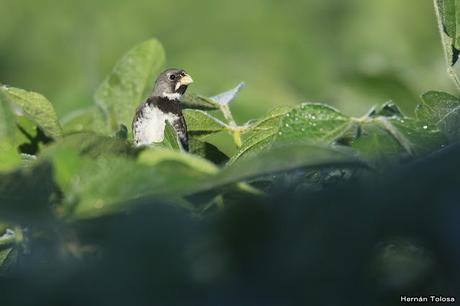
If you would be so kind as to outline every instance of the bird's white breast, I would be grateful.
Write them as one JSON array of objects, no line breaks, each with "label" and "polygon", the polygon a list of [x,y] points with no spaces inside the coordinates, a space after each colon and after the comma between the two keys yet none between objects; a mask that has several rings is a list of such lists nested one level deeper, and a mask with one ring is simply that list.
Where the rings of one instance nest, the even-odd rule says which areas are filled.
[{"label": "bird's white breast", "polygon": [[149,145],[153,143],[158,143],[163,141],[164,139],[165,121],[172,122],[178,118],[178,116],[170,113],[165,113],[155,106],[150,105],[146,104],[142,110],[142,114],[139,118],[134,124],[134,141],[137,146],[145,145]]}]

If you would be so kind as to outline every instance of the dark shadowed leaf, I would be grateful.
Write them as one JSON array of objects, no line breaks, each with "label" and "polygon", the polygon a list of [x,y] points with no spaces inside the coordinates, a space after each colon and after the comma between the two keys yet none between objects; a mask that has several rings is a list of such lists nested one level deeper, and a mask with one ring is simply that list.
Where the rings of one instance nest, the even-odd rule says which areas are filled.
[{"label": "dark shadowed leaf", "polygon": [[44,218],[51,218],[51,207],[52,209],[51,198],[52,194],[56,192],[55,185],[53,181],[51,165],[46,162],[36,164],[32,167],[23,168],[7,174],[0,174],[0,213],[3,219],[18,222],[38,222]]},{"label": "dark shadowed leaf", "polygon": [[218,165],[223,164],[228,161],[229,157],[222,152],[215,146],[207,142],[201,141],[195,138],[189,138],[189,148],[191,154],[197,155],[210,161]]}]

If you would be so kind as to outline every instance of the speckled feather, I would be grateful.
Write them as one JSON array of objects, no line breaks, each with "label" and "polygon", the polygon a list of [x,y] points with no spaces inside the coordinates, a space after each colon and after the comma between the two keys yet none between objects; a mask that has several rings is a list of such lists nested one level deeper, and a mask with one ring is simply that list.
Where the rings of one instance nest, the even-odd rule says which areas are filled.
[{"label": "speckled feather", "polygon": [[176,99],[171,100],[166,97],[155,96],[149,98],[137,108],[133,121],[132,126],[134,137],[134,142],[136,146],[147,145],[157,142],[163,142],[164,136],[165,122],[168,122],[173,127],[177,134],[181,146],[184,151],[188,151],[188,146],[187,127],[182,112],[180,101]]}]

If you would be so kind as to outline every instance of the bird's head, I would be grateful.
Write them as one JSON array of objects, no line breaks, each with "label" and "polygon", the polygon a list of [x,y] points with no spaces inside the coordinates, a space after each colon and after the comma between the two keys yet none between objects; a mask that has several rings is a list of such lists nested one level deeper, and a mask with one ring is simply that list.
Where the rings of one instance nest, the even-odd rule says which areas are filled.
[{"label": "bird's head", "polygon": [[170,99],[179,99],[185,92],[189,84],[193,83],[193,79],[182,69],[167,69],[160,74],[157,79],[153,91],[153,96],[161,96],[166,97]]}]

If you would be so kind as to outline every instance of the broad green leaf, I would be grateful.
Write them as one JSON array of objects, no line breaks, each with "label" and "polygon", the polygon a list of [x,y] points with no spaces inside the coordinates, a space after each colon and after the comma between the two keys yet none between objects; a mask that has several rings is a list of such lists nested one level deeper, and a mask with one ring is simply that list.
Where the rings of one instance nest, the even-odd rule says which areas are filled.
[{"label": "broad green leaf", "polygon": [[189,134],[193,137],[200,138],[206,137],[211,134],[217,133],[227,129],[227,125],[223,122],[207,113],[203,111],[199,110],[184,110],[183,112],[186,122]]},{"label": "broad green leaf", "polygon": [[5,140],[0,140],[0,172],[5,172],[10,171],[16,168],[21,165],[21,160],[18,152],[15,146],[12,145],[9,141]]},{"label": "broad green leaf", "polygon": [[94,132],[102,135],[110,133],[107,128],[102,110],[96,107],[91,107],[86,109],[76,111],[71,113],[63,118],[61,122],[64,132],[68,134],[78,132]]},{"label": "broad green leaf", "polygon": [[3,93],[0,89],[0,139],[7,139],[10,141],[14,141],[16,132],[15,116],[11,108],[10,104]]},{"label": "broad green leaf", "polygon": [[450,67],[454,67],[458,60],[460,47],[460,0],[433,0],[442,42],[444,49],[445,56],[449,69],[449,73],[453,76],[457,83],[459,82],[457,74]]},{"label": "broad green leaf", "polygon": [[447,139],[435,125],[425,123],[416,119],[402,116],[399,114],[388,117],[384,116],[372,116],[360,121],[356,128],[356,135],[351,142],[352,147],[358,151],[365,159],[377,165],[397,164],[407,160],[425,155],[440,149],[447,143]]},{"label": "broad green leaf", "polygon": [[22,232],[18,227],[14,230],[8,228],[0,230],[0,272],[5,271],[12,265],[17,261],[18,250],[20,246],[22,239]]},{"label": "broad green leaf", "polygon": [[182,98],[181,101],[182,104],[184,109],[191,109],[212,110],[218,110],[220,106],[219,104],[214,101],[210,98],[201,95],[188,93],[185,93]]},{"label": "broad green leaf", "polygon": [[243,156],[255,154],[265,149],[274,143],[294,140],[299,141],[318,142],[326,144],[330,143],[336,139],[351,126],[352,122],[351,118],[342,114],[335,109],[322,104],[312,103],[305,103],[291,109],[281,108],[275,110],[271,112],[264,118],[253,123],[247,133],[247,137],[241,148],[229,162],[232,163]]},{"label": "broad green leaf", "polygon": [[256,157],[239,161],[221,171],[213,164],[196,156],[167,150],[155,149],[149,149],[142,152],[137,162],[131,160],[114,157],[100,157],[95,160],[82,158],[82,165],[77,175],[79,183],[72,186],[73,190],[67,192],[66,196],[77,200],[73,213],[68,216],[74,218],[81,218],[92,217],[125,209],[129,209],[131,203],[137,199],[154,197],[165,201],[223,187],[231,184],[276,172],[288,171],[299,168],[341,165],[366,167],[348,151],[308,144],[290,144],[285,146],[276,146]]},{"label": "broad green leaf", "polygon": [[346,130],[351,126],[352,122],[351,118],[342,114],[337,110],[328,106],[320,104],[307,103],[293,109],[282,118],[275,141],[298,140],[317,141],[325,143],[330,143],[339,137]]},{"label": "broad green leaf", "polygon": [[192,94],[187,93],[182,97],[181,101],[185,109],[190,109],[213,110],[218,110],[221,105],[227,105],[234,99],[241,89],[245,86],[244,82],[240,82],[236,87],[231,89],[227,91],[212,97],[206,97],[202,95]]},{"label": "broad green leaf", "polygon": [[413,118],[405,117],[402,119],[396,118],[392,118],[389,120],[394,128],[405,140],[411,148],[412,154],[416,156],[422,156],[438,150],[445,146],[448,142],[447,138],[443,135],[436,125],[430,124],[415,119]]},{"label": "broad green leaf", "polygon": [[51,202],[52,196],[56,191],[56,187],[53,181],[51,165],[45,161],[34,165],[33,167],[22,168],[6,174],[0,174],[0,214],[3,220],[12,221],[20,223],[29,222],[39,222],[44,218],[52,218],[51,208],[54,203]]},{"label": "broad green leaf", "polygon": [[295,169],[304,168],[315,168],[335,166],[353,166],[367,168],[365,164],[356,157],[352,151],[341,148],[304,143],[287,142],[283,144],[278,143],[272,146],[271,148],[260,153],[256,156],[252,156],[248,158],[239,160],[225,168],[219,175],[219,179],[217,180],[220,184],[234,182],[262,176],[279,172],[283,172]]},{"label": "broad green leaf", "polygon": [[[0,269],[4,269],[6,268],[5,265],[7,265],[8,260],[14,248],[13,246],[4,246],[0,245]],[[0,242],[1,244],[1,240]]]},{"label": "broad green leaf", "polygon": [[449,94],[442,92],[430,91],[422,95],[422,103],[417,106],[416,113],[417,118],[428,125],[433,125],[438,127],[448,138],[452,142],[458,141],[460,138],[460,99]]},{"label": "broad green leaf", "polygon": [[399,164],[404,160],[408,158],[408,153],[403,150],[397,140],[390,136],[384,128],[372,123],[364,123],[358,127],[360,130],[360,135],[354,139],[351,144],[351,147],[357,151],[368,163],[372,164],[377,168],[385,169],[386,166]]},{"label": "broad green leaf", "polygon": [[55,151],[64,149],[75,150],[82,156],[95,157],[102,155],[129,156],[135,154],[136,150],[125,140],[113,137],[103,136],[93,133],[77,133],[64,136],[60,141],[55,143],[47,148],[42,154],[45,158],[52,155]]},{"label": "broad green leaf", "polygon": [[290,111],[291,111],[291,107],[285,106],[279,106],[281,107],[277,107],[270,111],[261,119],[250,122],[250,128],[249,132],[251,132],[257,130],[269,130],[273,128],[278,126],[281,119],[284,116]]},{"label": "broad green leaf", "polygon": [[109,127],[112,132],[116,132],[121,124],[130,127],[137,106],[141,103],[147,89],[153,86],[153,79],[158,73],[165,60],[165,56],[163,48],[160,42],[154,39],[151,39],[136,46],[125,54],[116,64],[112,71],[99,88],[95,95],[96,102],[104,111],[107,117]]},{"label": "broad green leaf", "polygon": [[172,126],[167,122],[166,121],[164,132],[164,139],[162,143],[165,147],[171,150],[178,151],[180,151],[179,141],[177,135],[177,134]]},{"label": "broad green leaf", "polygon": [[155,149],[153,150],[146,150],[141,153],[138,158],[138,162],[142,164],[150,166],[154,166],[162,162],[167,161],[177,161],[182,163],[201,172],[211,174],[215,174],[218,172],[218,168],[212,163],[204,159],[191,154],[181,153],[179,152],[161,149]]},{"label": "broad green leaf", "polygon": [[62,130],[53,106],[45,97],[38,93],[26,91],[22,89],[2,86],[0,90],[9,102],[11,103],[17,114],[25,116],[39,127],[49,136],[54,138],[62,135]]},{"label": "broad green leaf", "polygon": [[189,152],[192,154],[197,155],[210,161],[216,164],[222,164],[226,163],[229,159],[229,157],[218,149],[216,146],[207,142],[201,141],[193,137],[189,138]]},{"label": "broad green leaf", "polygon": [[[145,153],[139,162],[115,157],[100,157],[95,160],[82,159],[82,166],[78,174],[79,180],[78,184],[73,185],[73,190],[67,193],[67,197],[79,200],[70,218],[85,218],[118,211],[122,209],[129,209],[132,201],[147,197],[156,197],[163,200],[174,199],[184,195],[193,193],[203,188],[201,182],[210,176],[209,172],[214,169],[205,160],[197,162],[198,157],[192,157],[185,154],[171,151],[163,152],[159,151],[161,156],[154,156],[155,153]],[[188,156],[192,160],[186,160]]]}]

